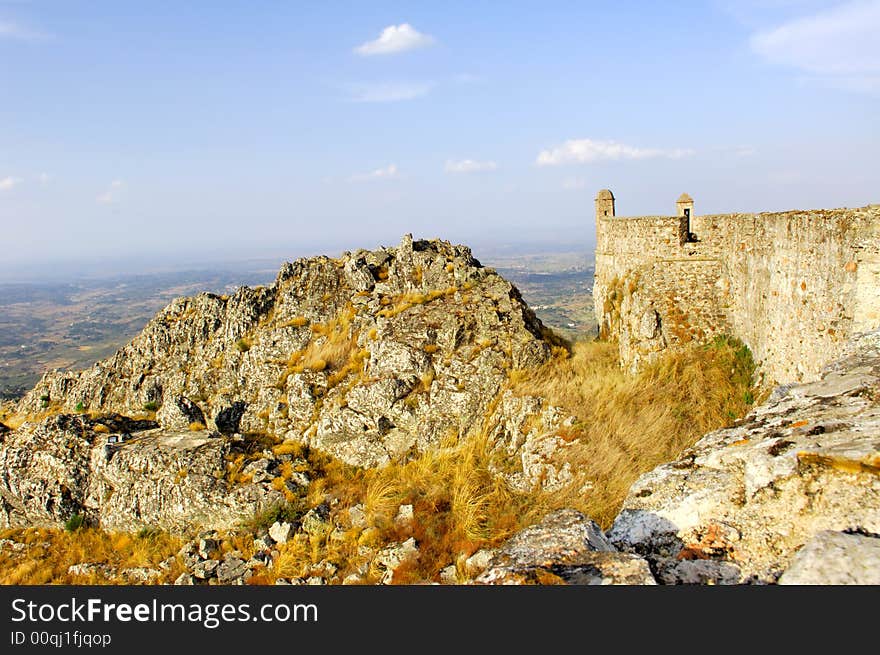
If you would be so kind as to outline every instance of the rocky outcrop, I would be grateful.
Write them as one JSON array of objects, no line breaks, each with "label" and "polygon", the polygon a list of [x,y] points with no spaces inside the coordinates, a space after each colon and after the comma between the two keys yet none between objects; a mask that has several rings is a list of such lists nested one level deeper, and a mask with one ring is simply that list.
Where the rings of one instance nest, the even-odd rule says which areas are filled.
[{"label": "rocky outcrop", "polygon": [[765,583],[809,579],[804,570],[826,570],[814,579],[843,580],[841,565],[852,579],[859,578],[859,565],[850,567],[831,561],[858,543],[861,561],[871,561],[875,541],[828,537],[826,531],[874,534],[880,532],[880,335],[874,332],[852,341],[844,358],[828,367],[818,382],[777,388],[769,400],[733,426],[708,434],[678,460],[659,467],[636,481],[607,536],[618,548],[647,557],[660,582]]},{"label": "rocky outcrop", "polygon": [[353,465],[376,466],[406,453],[423,451],[451,432],[464,434],[481,424],[511,370],[541,364],[551,351],[544,328],[511,284],[473,258],[468,248],[441,241],[414,241],[407,235],[398,247],[346,253],[340,258],[316,257],[285,264],[273,285],[254,289],[242,287],[230,297],[207,294],[175,300],[114,356],[81,372],[49,372],[19,404],[18,413],[35,414],[46,410],[108,412],[131,415],[153,409],[163,429],[184,430],[191,424],[202,424],[223,434],[263,432],[315,446]]},{"label": "rocky outcrop", "polygon": [[578,585],[635,584],[655,584],[646,561],[637,555],[618,552],[594,522],[576,510],[560,510],[550,514],[539,523],[524,529],[513,536],[500,548],[488,564],[488,568],[476,579],[476,584],[574,584]]},{"label": "rocky outcrop", "polygon": [[0,450],[0,524],[6,526],[59,525],[78,514],[90,523],[112,530],[133,531],[147,527],[183,533],[204,526],[231,528],[251,518],[257,511],[284,501],[283,486],[272,487],[270,477],[261,483],[226,480],[227,462],[246,446],[244,439],[225,439],[207,432],[180,432],[163,430],[150,423],[117,419],[92,419],[79,415],[58,415],[40,423],[27,423],[8,435]]}]

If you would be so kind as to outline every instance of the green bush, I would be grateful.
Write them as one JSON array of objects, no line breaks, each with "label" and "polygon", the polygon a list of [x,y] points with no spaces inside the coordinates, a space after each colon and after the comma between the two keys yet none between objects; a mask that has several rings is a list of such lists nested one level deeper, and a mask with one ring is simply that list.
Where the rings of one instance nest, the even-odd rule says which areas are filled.
[{"label": "green bush", "polygon": [[153,401],[149,401],[143,405],[143,409],[146,411],[152,411],[150,412],[157,411],[157,410],[159,406],[157,402]]},{"label": "green bush", "polygon": [[241,352],[247,352],[251,347],[247,340],[241,337],[236,343],[237,349]]},{"label": "green bush", "polygon": [[75,513],[66,521],[64,525],[64,529],[68,532],[73,532],[79,529],[83,526],[84,522],[84,518],[82,514]]},{"label": "green bush", "polygon": [[85,407],[83,401],[79,401],[75,407],[75,411],[78,412],[83,412],[85,411]]},{"label": "green bush", "polygon": [[276,504],[262,511],[258,512],[248,521],[242,526],[256,534],[268,528],[276,522],[288,522],[293,523],[300,520],[307,510],[302,501],[296,501]]}]

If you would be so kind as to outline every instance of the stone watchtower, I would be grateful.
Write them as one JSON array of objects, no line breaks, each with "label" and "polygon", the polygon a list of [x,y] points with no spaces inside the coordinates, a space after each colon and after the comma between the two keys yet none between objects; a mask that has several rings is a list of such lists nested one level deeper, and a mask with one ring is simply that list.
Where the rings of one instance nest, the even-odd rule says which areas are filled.
[{"label": "stone watchtower", "polygon": [[596,218],[615,217],[615,200],[611,191],[607,189],[603,189],[599,191],[595,200],[596,212]]},{"label": "stone watchtower", "polygon": [[679,219],[679,239],[681,244],[697,240],[695,236],[691,231],[691,220],[693,213],[694,201],[687,193],[683,193],[676,202],[676,214]]}]

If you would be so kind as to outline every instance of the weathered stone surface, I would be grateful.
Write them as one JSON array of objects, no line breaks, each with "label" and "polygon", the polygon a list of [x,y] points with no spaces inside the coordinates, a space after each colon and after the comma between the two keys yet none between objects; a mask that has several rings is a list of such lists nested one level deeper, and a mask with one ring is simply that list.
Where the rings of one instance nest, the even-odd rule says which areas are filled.
[{"label": "weathered stone surface", "polygon": [[445,567],[440,571],[439,577],[441,584],[452,585],[458,584],[458,575],[456,566],[453,564]]},{"label": "weathered stone surface", "polygon": [[43,396],[51,397],[53,406],[71,412],[80,402],[94,412],[136,413],[148,403],[159,403],[158,420],[167,431],[185,431],[191,423],[202,423],[224,435],[265,431],[324,450],[353,465],[372,467],[431,448],[453,431],[463,434],[482,423],[510,370],[539,364],[548,358],[551,346],[540,323],[511,284],[473,258],[468,248],[437,240],[424,241],[405,236],[397,247],[346,253],[339,260],[319,256],[284,264],[273,285],[254,289],[243,287],[230,296],[207,294],[174,300],[116,355],[82,372],[50,371],[16,407],[20,413],[40,412]]},{"label": "weathered stone surface", "polygon": [[732,574],[739,569],[739,581],[774,582],[790,565],[796,553],[820,531],[856,529],[880,533],[880,430],[880,334],[872,333],[853,342],[845,359],[830,366],[819,381],[778,389],[768,401],[732,427],[709,433],[677,461],[661,466],[641,477],[632,487],[608,535],[612,542],[621,549],[642,554],[670,581],[690,581],[694,568],[681,579],[682,566],[673,571],[669,562],[709,560],[730,565],[718,569],[720,582],[733,582]]},{"label": "weathered stone surface", "polygon": [[196,403],[182,395],[175,395],[162,405],[157,412],[156,417],[162,427],[174,430],[187,430],[191,424],[205,424],[205,417],[203,411]]},{"label": "weathered stone surface", "polygon": [[500,547],[484,572],[475,580],[479,584],[656,584],[646,561],[636,555],[617,552],[594,522],[576,510],[559,510],[549,515],[539,523],[521,530]]},{"label": "weathered stone surface", "polygon": [[134,531],[146,526],[184,533],[200,526],[234,527],[261,509],[283,501],[283,495],[270,487],[253,484],[231,485],[217,474],[225,470],[227,456],[235,444],[229,440],[211,438],[203,432],[173,432],[157,429],[135,432],[133,438],[105,451],[106,434],[95,432],[93,422],[81,415],[57,415],[39,423],[27,423],[9,435],[0,449],[0,526],[61,525],[74,514],[84,515],[88,521],[107,529]]},{"label": "weathered stone surface", "polygon": [[192,574],[196,579],[203,580],[207,580],[216,577],[220,562],[217,560],[209,560],[201,560],[192,567]]},{"label": "weathered stone surface", "polygon": [[880,585],[880,537],[829,531],[823,531],[816,534],[795,556],[790,567],[780,576],[779,585]]},{"label": "weathered stone surface", "polygon": [[217,566],[216,576],[221,584],[244,584],[251,575],[250,569],[245,561],[236,557],[227,557]]},{"label": "weathered stone surface", "polygon": [[880,327],[880,206],[770,213],[691,216],[688,229],[694,238],[685,237],[680,216],[614,217],[604,205],[598,209],[596,261],[593,295],[597,317],[603,333],[618,340],[622,364],[634,370],[666,348],[707,340],[718,334],[735,335],[749,346],[766,380],[779,382],[814,381],[825,364],[841,355],[850,336]]},{"label": "weathered stone surface", "polygon": [[293,531],[293,525],[288,522],[274,522],[269,529],[269,535],[274,542],[281,544],[286,543]]}]

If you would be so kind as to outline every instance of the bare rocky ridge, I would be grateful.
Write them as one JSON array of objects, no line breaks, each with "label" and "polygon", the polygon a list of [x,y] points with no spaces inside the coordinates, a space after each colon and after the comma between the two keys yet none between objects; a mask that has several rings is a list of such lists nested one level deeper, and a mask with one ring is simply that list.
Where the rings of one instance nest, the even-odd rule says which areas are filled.
[{"label": "bare rocky ridge", "polygon": [[[510,370],[538,365],[548,359],[553,341],[512,285],[474,259],[467,248],[440,241],[414,241],[407,235],[398,247],[344,254],[341,259],[318,257],[285,264],[272,287],[240,290],[229,298],[208,294],[175,300],[113,357],[81,372],[50,371],[20,402],[17,411],[35,418],[5,436],[0,452],[0,526],[60,525],[76,512],[104,528],[126,530],[152,526],[180,533],[200,527],[229,528],[293,494],[309,480],[303,471],[278,481],[283,458],[266,449],[232,480],[227,474],[232,459],[258,448],[262,434],[320,449],[354,466],[371,467],[434,447],[444,439],[482,430],[487,419],[515,462],[522,449],[522,469],[511,478],[519,487],[566,482],[571,472],[553,468],[551,447],[536,455],[518,431],[526,417],[505,401],[500,417],[496,409]],[[106,415],[151,415],[155,420],[109,424]]]},{"label": "bare rocky ridge", "polygon": [[179,430],[199,422],[224,434],[266,432],[308,443],[357,466],[376,466],[411,450],[422,451],[452,432],[464,434],[482,421],[511,369],[541,364],[551,351],[543,327],[510,283],[478,263],[467,248],[440,241],[414,241],[407,235],[398,247],[348,253],[339,259],[317,257],[286,264],[270,288],[242,288],[229,298],[208,294],[175,300],[145,327],[143,332],[111,358],[81,372],[49,372],[19,404],[20,412],[36,414],[46,407],[132,414],[158,406],[157,420],[163,428]]}]

